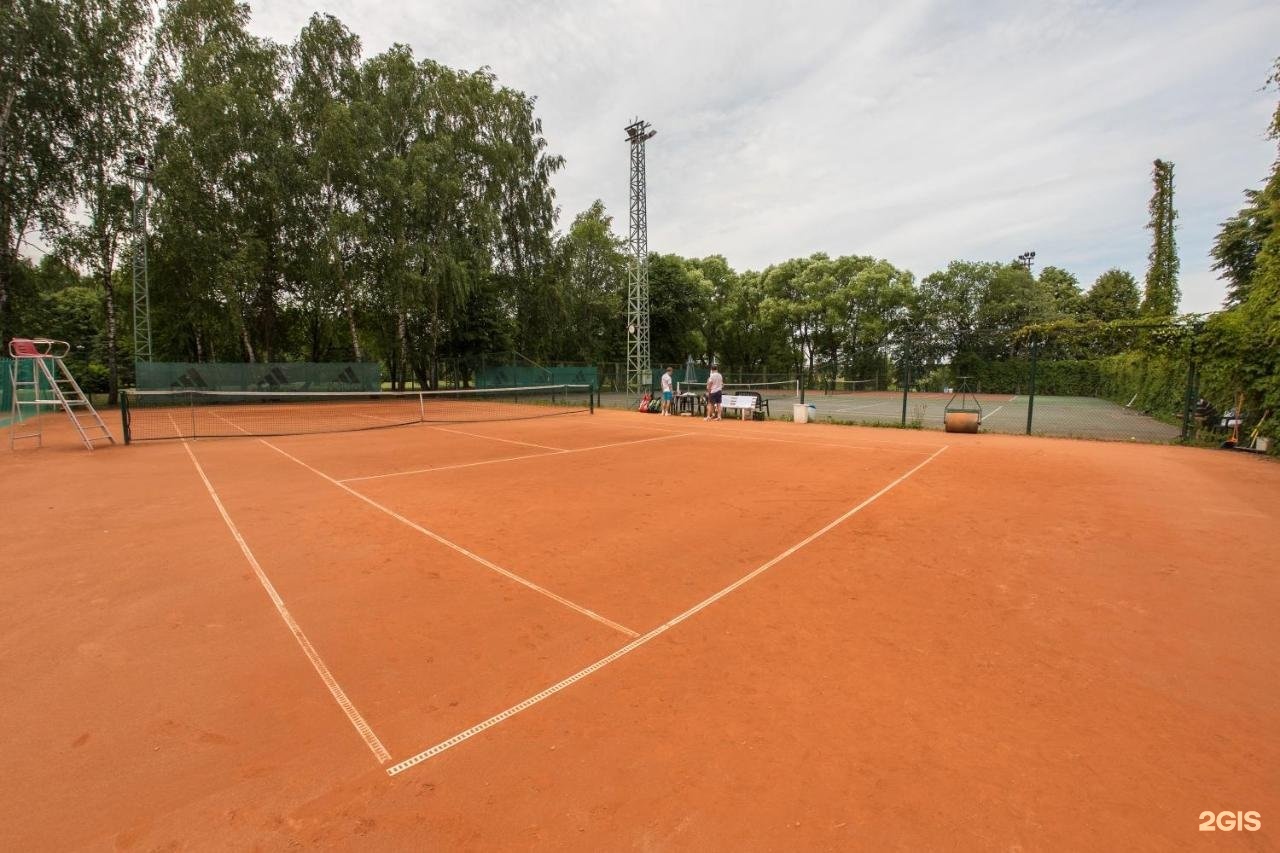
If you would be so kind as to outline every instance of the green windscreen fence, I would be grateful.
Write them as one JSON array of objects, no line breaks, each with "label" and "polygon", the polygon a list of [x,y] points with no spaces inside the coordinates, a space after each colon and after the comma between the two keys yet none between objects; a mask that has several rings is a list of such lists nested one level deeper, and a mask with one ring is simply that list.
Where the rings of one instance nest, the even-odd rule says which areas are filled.
[{"label": "green windscreen fence", "polygon": [[476,388],[499,388],[553,385],[588,385],[594,387],[599,387],[598,369],[594,366],[552,366],[546,367],[523,364],[486,366],[476,373]]},{"label": "green windscreen fence", "polygon": [[281,363],[205,363],[139,362],[136,366],[136,387],[140,390],[247,391],[301,391],[324,392],[353,391],[379,391],[381,387],[380,365],[372,362],[330,363],[289,362]]},{"label": "green windscreen fence", "polygon": [[[18,373],[17,379],[21,383],[29,383],[34,379],[39,379],[41,383],[40,387],[43,392],[40,399],[47,399],[51,397],[47,382],[38,370],[34,359],[24,359],[18,360],[0,359],[0,426],[7,426],[13,419],[14,409],[13,405],[14,375],[15,366]],[[21,422],[36,415],[36,408],[32,406],[23,406],[18,408],[18,418]],[[34,388],[28,387],[19,391],[19,400],[32,400],[37,399]],[[42,407],[42,411],[47,411],[54,407]]]}]

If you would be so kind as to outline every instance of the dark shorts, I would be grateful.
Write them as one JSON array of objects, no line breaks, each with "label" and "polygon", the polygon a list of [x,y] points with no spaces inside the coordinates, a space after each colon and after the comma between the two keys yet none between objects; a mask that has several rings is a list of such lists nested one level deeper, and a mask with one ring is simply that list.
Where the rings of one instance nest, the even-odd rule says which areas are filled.
[{"label": "dark shorts", "polygon": [[718,405],[721,403],[722,391],[708,392],[708,402]]},{"label": "dark shorts", "polygon": [[663,391],[662,396],[663,400],[668,402],[672,400],[673,395],[671,391]]}]

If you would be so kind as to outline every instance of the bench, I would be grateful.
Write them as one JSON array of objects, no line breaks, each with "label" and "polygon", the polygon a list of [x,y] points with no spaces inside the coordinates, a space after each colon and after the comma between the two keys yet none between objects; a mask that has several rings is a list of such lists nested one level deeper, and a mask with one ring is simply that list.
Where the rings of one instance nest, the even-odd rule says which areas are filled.
[{"label": "bench", "polygon": [[764,399],[762,395],[757,392],[747,392],[736,395],[723,395],[721,403],[722,410],[737,410],[741,418],[746,419],[748,411],[753,419],[763,419],[768,412],[768,401]]}]

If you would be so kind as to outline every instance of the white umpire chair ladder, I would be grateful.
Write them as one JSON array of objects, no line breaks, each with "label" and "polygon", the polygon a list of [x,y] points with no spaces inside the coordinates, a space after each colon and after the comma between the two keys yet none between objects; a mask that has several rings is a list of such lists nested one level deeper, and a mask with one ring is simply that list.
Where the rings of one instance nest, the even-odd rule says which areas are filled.
[{"label": "white umpire chair ladder", "polygon": [[[71,348],[67,342],[44,339],[14,339],[10,342],[12,398],[10,445],[12,450],[18,440],[35,439],[37,446],[42,446],[41,406],[56,406],[62,409],[70,419],[86,448],[93,450],[95,442],[105,441],[114,444],[114,438],[62,360]],[[18,432],[26,406],[34,408],[34,432]]]}]

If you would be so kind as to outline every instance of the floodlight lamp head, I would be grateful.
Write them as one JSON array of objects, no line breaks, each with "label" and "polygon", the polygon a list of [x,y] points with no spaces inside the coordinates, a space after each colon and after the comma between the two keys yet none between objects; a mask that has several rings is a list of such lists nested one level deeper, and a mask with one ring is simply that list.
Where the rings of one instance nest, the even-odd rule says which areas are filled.
[{"label": "floodlight lamp head", "polygon": [[624,128],[627,135],[627,139],[630,143],[635,144],[641,143],[651,138],[656,135],[656,131],[652,130],[647,122],[638,119]]}]

